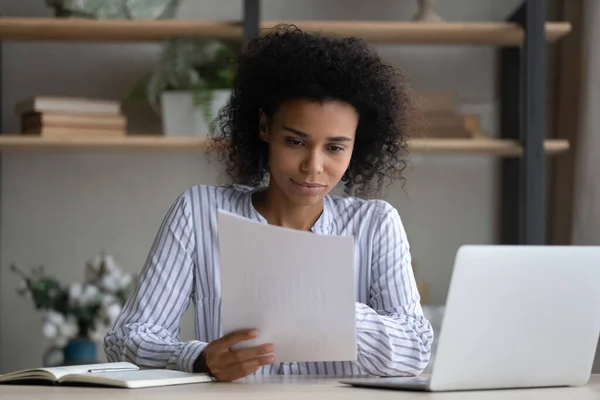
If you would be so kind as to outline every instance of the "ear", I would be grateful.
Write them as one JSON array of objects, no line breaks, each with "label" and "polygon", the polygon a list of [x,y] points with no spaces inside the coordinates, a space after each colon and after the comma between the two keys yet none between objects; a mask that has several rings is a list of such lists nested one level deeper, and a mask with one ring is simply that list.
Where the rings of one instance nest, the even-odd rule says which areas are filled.
[{"label": "ear", "polygon": [[268,136],[268,126],[269,122],[267,116],[261,108],[259,111],[259,136],[263,141],[268,142],[269,137]]}]

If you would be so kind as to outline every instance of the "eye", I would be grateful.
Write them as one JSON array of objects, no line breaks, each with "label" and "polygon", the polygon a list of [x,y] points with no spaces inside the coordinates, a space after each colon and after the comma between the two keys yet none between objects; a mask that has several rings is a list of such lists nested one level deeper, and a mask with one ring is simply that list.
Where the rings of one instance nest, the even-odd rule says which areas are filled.
[{"label": "eye", "polygon": [[331,146],[330,147],[330,151],[335,152],[340,152],[345,150],[345,148],[341,146],[333,145]]},{"label": "eye", "polygon": [[288,138],[287,137],[286,142],[293,146],[298,146],[302,145],[302,142],[300,140],[292,138]]}]

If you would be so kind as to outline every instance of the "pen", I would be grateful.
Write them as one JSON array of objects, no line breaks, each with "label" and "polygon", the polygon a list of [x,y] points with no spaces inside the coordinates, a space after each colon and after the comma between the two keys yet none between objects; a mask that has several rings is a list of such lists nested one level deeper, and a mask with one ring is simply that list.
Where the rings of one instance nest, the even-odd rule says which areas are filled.
[{"label": "pen", "polygon": [[137,368],[124,367],[122,368],[102,368],[92,369],[88,369],[88,372],[92,373],[101,372],[123,371],[134,371],[139,369]]}]

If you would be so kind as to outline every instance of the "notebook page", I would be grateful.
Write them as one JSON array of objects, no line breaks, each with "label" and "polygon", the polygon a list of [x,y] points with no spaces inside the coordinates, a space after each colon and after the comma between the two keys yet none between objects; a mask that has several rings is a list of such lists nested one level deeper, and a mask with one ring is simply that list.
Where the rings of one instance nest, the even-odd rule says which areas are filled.
[{"label": "notebook page", "polygon": [[276,362],[331,361],[354,361],[356,357],[354,255],[353,236],[326,236],[259,223],[219,210],[218,219],[219,255],[222,296],[222,314],[223,334],[240,329],[255,328],[259,330],[259,337],[236,347],[245,347],[265,343],[274,343]]},{"label": "notebook page", "polygon": [[113,363],[104,363],[92,364],[69,366],[65,366],[39,369],[47,371],[55,375],[57,379],[69,374],[87,373],[91,371],[89,370],[96,371],[119,371],[130,370],[135,369],[136,370],[140,369],[135,365],[127,362],[117,362]]},{"label": "notebook page", "polygon": [[158,369],[142,369],[135,371],[123,371],[87,373],[67,375],[63,377],[63,382],[74,382],[98,384],[119,387],[126,387],[135,388],[157,386],[162,386],[191,383],[213,382],[212,378],[206,374],[190,373],[176,370]]}]

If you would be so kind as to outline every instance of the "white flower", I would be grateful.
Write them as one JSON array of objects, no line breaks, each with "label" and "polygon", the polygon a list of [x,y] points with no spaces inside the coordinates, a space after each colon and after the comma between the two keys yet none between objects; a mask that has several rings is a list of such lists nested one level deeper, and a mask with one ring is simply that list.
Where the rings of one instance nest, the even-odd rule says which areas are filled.
[{"label": "white flower", "polygon": [[69,287],[69,301],[72,305],[77,304],[80,302],[81,295],[83,290],[82,285],[81,283],[75,282],[77,283],[72,283]]},{"label": "white flower", "polygon": [[60,335],[65,337],[68,339],[75,337],[79,334],[79,328],[76,320],[74,316],[69,315],[62,325],[59,325]]},{"label": "white flower", "polygon": [[59,326],[63,325],[65,320],[63,315],[53,310],[51,310],[46,313],[45,317],[45,321],[53,324],[57,326]]},{"label": "white flower", "polygon": [[119,277],[114,275],[105,275],[102,279],[102,280],[101,284],[104,289],[112,293],[116,292],[120,289],[119,284]]},{"label": "white flower", "polygon": [[113,303],[118,302],[117,298],[114,295],[110,294],[102,294],[102,297],[100,302],[102,310],[103,309],[105,309]]},{"label": "white flower", "polygon": [[96,270],[99,270],[102,263],[104,263],[107,273],[112,274],[110,273],[121,272],[119,267],[112,256],[108,255],[98,254],[100,255],[96,255],[92,263],[91,263]]},{"label": "white flower", "polygon": [[81,295],[79,303],[82,307],[85,307],[98,303],[98,300],[97,296],[99,295],[99,291],[97,287],[93,285],[86,285],[86,286]]},{"label": "white flower", "polygon": [[113,303],[107,308],[106,313],[111,325],[114,323],[119,316],[121,312],[121,307],[118,303]]},{"label": "white flower", "polygon": [[122,276],[120,282],[120,289],[123,289],[127,287],[131,284],[132,280],[132,278],[130,274],[126,274]]},{"label": "white flower", "polygon": [[58,333],[58,329],[56,325],[55,324],[48,321],[44,323],[43,322],[42,331],[43,335],[47,338],[52,339],[56,337]]},{"label": "white flower", "polygon": [[104,260],[107,271],[111,274],[116,273],[120,273],[120,269],[114,260],[115,259],[111,256],[105,256]]}]

